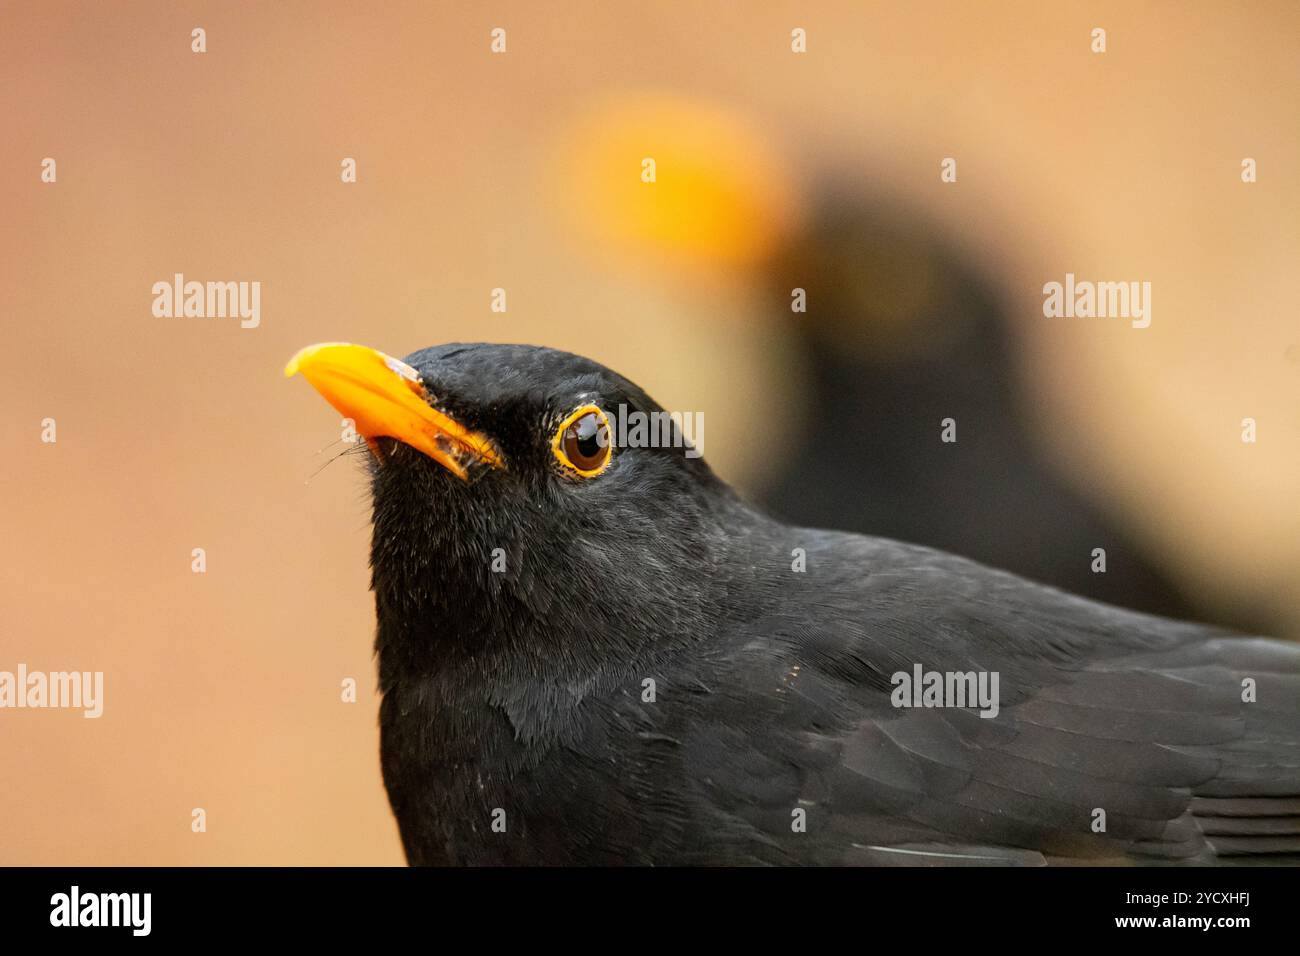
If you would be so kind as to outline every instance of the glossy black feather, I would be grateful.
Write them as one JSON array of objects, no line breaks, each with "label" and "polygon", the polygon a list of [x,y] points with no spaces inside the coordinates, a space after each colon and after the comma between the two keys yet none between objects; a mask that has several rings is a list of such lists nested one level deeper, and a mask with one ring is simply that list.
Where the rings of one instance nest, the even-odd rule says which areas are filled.
[{"label": "glossy black feather", "polygon": [[[1300,649],[1279,642],[1246,639],[1086,601],[941,552],[877,538],[787,527],[750,508],[683,449],[619,448],[603,476],[579,481],[556,471],[548,448],[556,423],[583,401],[654,411],[657,407],[639,388],[587,359],[526,346],[460,345],[410,355],[442,409],[495,438],[510,466],[465,484],[410,448],[389,443],[386,463],[375,466],[372,565],[377,609],[384,778],[409,860],[417,864],[767,863],[918,865],[1018,865],[1086,859],[1164,863],[1292,854],[1300,837]],[[926,670],[999,672],[1000,713],[990,720],[970,710],[892,707],[890,676],[920,663]],[[1258,702],[1242,702],[1242,679],[1257,681]],[[504,573],[490,570],[496,547],[508,556]],[[792,571],[793,550],[806,552],[806,572]],[[642,700],[646,680],[654,680],[656,701]],[[504,811],[505,832],[493,831],[494,811]],[[806,816],[806,831],[791,829],[796,810]],[[1105,810],[1105,832],[1095,831],[1096,810]]]}]

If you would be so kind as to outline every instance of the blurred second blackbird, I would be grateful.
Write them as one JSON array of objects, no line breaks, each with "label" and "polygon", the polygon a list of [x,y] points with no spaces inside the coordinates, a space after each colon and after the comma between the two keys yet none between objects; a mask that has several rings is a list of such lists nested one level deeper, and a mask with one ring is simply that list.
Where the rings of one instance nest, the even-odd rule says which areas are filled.
[{"label": "blurred second blackbird", "polygon": [[[806,287],[810,313],[790,316],[791,347],[808,369],[810,413],[798,437],[800,446],[784,457],[761,502],[789,521],[893,537],[950,551],[1084,596],[1140,611],[1183,618],[1197,613],[1159,559],[1123,518],[1077,488],[1051,456],[1031,423],[1038,400],[1022,371],[1021,336],[988,276],[944,241],[942,232],[911,211],[907,215],[842,194],[832,194],[765,269],[776,302],[784,289]],[[1262,614],[1252,608],[1214,609],[1218,623],[1254,627]],[[1097,548],[1105,554],[1104,573],[1099,573]]]},{"label": "blurred second blackbird", "polygon": [[[846,170],[819,164],[804,170],[774,152],[775,142],[749,126],[745,114],[699,98],[633,93],[607,100],[566,133],[561,202],[595,254],[623,273],[653,276],[684,291],[721,280],[720,290],[736,280],[753,290],[766,315],[736,311],[736,335],[753,336],[780,328],[772,348],[801,373],[803,419],[754,491],[757,501],[788,522],[882,535],[949,551],[1106,603],[1173,617],[1213,617],[1215,623],[1252,630],[1268,627],[1276,617],[1256,603],[1211,601],[1181,584],[1171,562],[1112,492],[1068,469],[1053,446],[1068,444],[1077,464],[1103,460],[1078,433],[1043,435],[1041,389],[1028,373],[1044,361],[1028,350],[1015,296],[1001,294],[1009,280],[988,257],[958,243],[959,231],[927,217],[913,188],[854,165]],[[628,157],[652,154],[667,174],[651,188],[627,173]]]},{"label": "blurred second blackbird", "polygon": [[529,346],[449,345],[422,350],[401,361],[361,346],[330,344],[306,348],[289,363],[366,435],[373,453],[373,587],[377,609],[383,775],[408,859],[412,864],[1044,864],[1085,860],[1141,863],[1281,861],[1300,854],[1300,648],[1096,604],[939,551],[868,536],[785,526],[746,504],[678,441],[618,446],[615,415],[663,411],[636,385],[586,358]]}]

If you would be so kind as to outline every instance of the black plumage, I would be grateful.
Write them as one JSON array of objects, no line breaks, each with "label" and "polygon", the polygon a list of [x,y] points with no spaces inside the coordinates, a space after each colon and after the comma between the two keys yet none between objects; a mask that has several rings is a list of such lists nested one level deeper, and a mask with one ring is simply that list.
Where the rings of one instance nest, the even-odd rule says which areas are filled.
[{"label": "black plumage", "polygon": [[[649,412],[659,407],[637,386],[586,358],[527,346],[448,345],[409,355],[435,408],[491,438],[507,465],[460,478],[425,455],[388,437],[375,439],[372,569],[378,624],[383,774],[408,858],[412,864],[980,864],[1076,861],[1199,862],[1277,859],[1300,853],[1300,650],[1284,642],[1246,638],[1093,603],[939,551],[861,535],[789,527],[752,508],[682,448],[616,448],[605,472],[585,479],[557,468],[551,445],[557,424],[584,403]],[[998,672],[1001,709],[992,719],[968,709],[893,707],[891,675],[918,665],[928,670]],[[1246,677],[1257,686],[1257,702],[1242,701]],[[806,571],[794,571],[798,548],[806,553]]]},{"label": "black plumage", "polygon": [[[1169,578],[1159,558],[1107,510],[1064,478],[1031,426],[1037,400],[1022,371],[1022,337],[987,272],[958,251],[915,209],[900,211],[864,200],[859,189],[828,192],[804,231],[793,233],[760,272],[786,316],[792,352],[808,371],[810,412],[795,437],[800,446],[781,459],[760,501],[786,520],[902,539],[956,553],[1080,595],[1140,611],[1178,617],[1215,612],[1221,624],[1240,626],[1269,616],[1248,607],[1200,609]],[[787,306],[790,288],[806,287],[808,314],[792,314]],[[1092,550],[1105,548],[1108,572],[1094,573]],[[953,420],[956,442],[940,442],[941,421]]]}]

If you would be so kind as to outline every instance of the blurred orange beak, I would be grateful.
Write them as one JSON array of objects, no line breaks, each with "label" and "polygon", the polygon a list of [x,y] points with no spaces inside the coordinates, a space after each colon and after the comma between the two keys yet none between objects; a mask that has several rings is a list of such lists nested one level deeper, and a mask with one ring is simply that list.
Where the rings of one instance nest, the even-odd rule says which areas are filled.
[{"label": "blurred orange beak", "polygon": [[375,438],[392,437],[420,451],[465,480],[473,463],[482,462],[497,468],[505,467],[501,457],[487,436],[470,430],[430,405],[419,373],[404,362],[373,349],[345,343],[319,343],[300,350],[285,367],[286,378],[300,372],[335,409],[354,421],[357,433],[366,438],[377,460],[384,461]]}]

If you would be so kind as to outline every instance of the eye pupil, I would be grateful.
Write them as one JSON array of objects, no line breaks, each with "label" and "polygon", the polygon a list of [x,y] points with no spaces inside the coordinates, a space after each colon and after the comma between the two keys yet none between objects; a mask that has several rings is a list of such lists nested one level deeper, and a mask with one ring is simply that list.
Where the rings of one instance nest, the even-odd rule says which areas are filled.
[{"label": "eye pupil", "polygon": [[607,420],[602,415],[594,411],[584,414],[570,423],[565,429],[561,445],[564,454],[572,465],[581,471],[593,471],[602,467],[610,455]]}]

